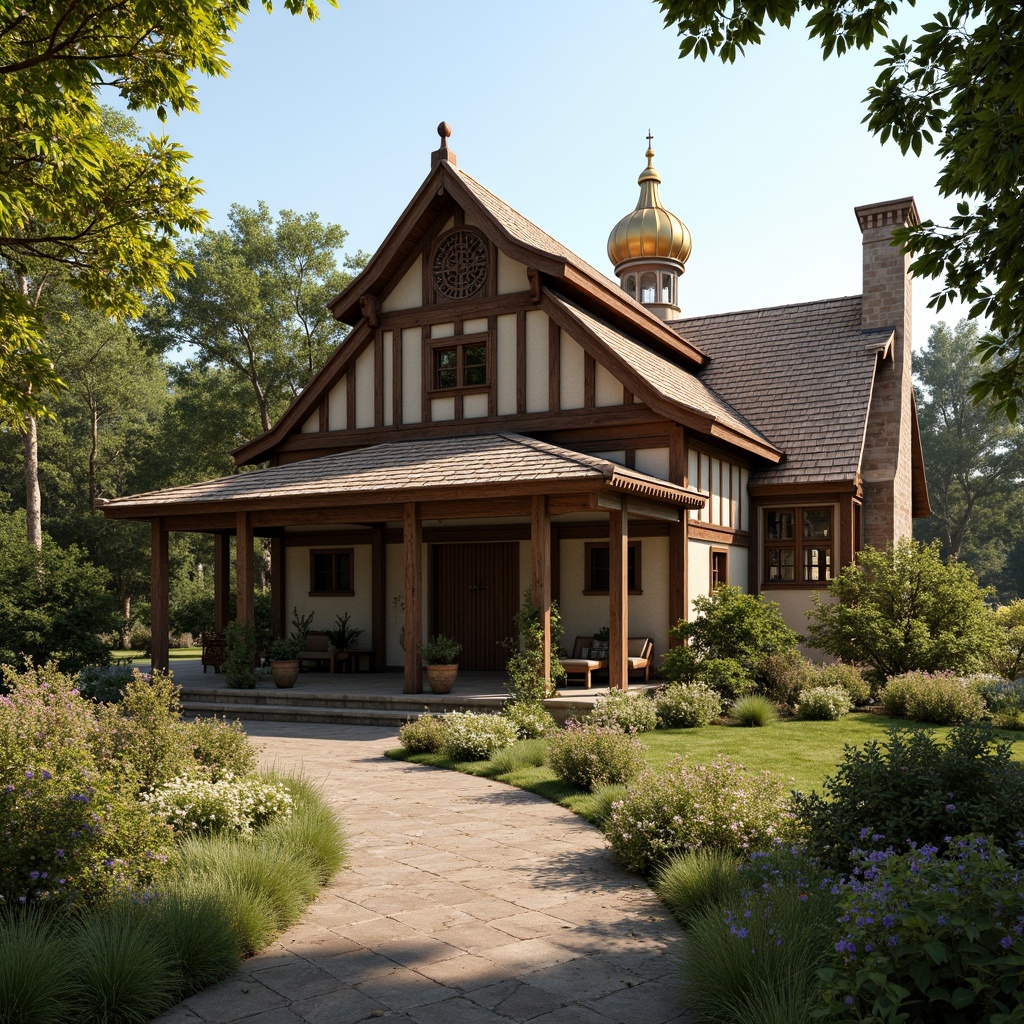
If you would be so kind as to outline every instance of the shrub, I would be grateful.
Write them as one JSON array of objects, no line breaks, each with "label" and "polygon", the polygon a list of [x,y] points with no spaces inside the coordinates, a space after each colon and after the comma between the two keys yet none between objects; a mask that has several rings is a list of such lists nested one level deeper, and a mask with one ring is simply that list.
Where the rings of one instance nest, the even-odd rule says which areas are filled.
[{"label": "shrub", "polygon": [[926,547],[906,539],[882,553],[868,547],[858,554],[857,563],[843,568],[827,589],[836,602],[824,603],[816,600],[810,615],[809,639],[812,645],[845,661],[870,665],[881,679],[915,670],[971,672],[987,667],[999,644],[999,631],[985,602],[987,592],[978,586],[973,571],[961,562],[942,563],[938,542]]},{"label": "shrub", "polygon": [[440,751],[443,732],[442,724],[440,716],[422,715],[408,721],[399,728],[399,739],[402,746],[410,753],[436,753]]},{"label": "shrub", "polygon": [[716,848],[706,848],[675,853],[657,869],[653,882],[654,889],[676,918],[685,925],[690,924],[701,914],[719,907],[738,896],[745,882],[738,872],[740,858],[733,852]]},{"label": "shrub", "polygon": [[853,706],[861,706],[867,704],[872,697],[872,688],[862,669],[856,666],[839,661],[834,663],[811,667],[810,677],[812,686],[832,687],[841,686],[847,693]]},{"label": "shrub", "polygon": [[115,703],[122,699],[123,693],[135,670],[129,665],[93,666],[82,670],[78,675],[77,685],[81,695],[98,703]]},{"label": "shrub", "polygon": [[548,762],[553,772],[566,783],[585,789],[611,784],[628,782],[642,771],[645,764],[643,746],[635,736],[614,725],[607,726],[570,721],[567,726],[550,740],[548,750]]},{"label": "shrub", "polygon": [[588,819],[602,829],[610,816],[613,805],[617,802],[624,799],[627,793],[627,786],[622,783],[611,783],[594,787],[590,796],[589,808],[586,815]]},{"label": "shrub", "polygon": [[760,695],[752,694],[738,698],[729,709],[727,713],[730,720],[741,726],[750,727],[764,727],[773,723],[776,718],[776,712],[774,704],[770,700]]},{"label": "shrub", "polygon": [[812,681],[813,667],[798,651],[792,649],[780,653],[764,655],[755,662],[753,669],[754,680],[760,692],[775,702],[786,704],[794,704],[800,691],[816,684]]},{"label": "shrub", "polygon": [[856,848],[881,850],[891,844],[901,848],[910,841],[945,848],[948,837],[980,832],[994,836],[999,845],[1009,850],[1019,830],[1024,830],[1024,764],[1011,760],[1011,743],[995,739],[990,726],[968,724],[952,727],[946,744],[940,744],[932,730],[891,729],[885,742],[870,741],[860,748],[847,746],[835,775],[825,778],[821,794],[794,794],[794,806],[798,821],[806,830],[810,852],[838,871],[848,870],[850,853]]},{"label": "shrub", "polygon": [[229,774],[218,781],[196,778],[183,778],[171,780],[143,796],[154,812],[178,831],[252,833],[279,816],[290,817],[292,805],[291,795],[283,785],[255,776],[235,778]]},{"label": "shrub", "polygon": [[743,865],[739,876],[749,876],[742,898],[723,909],[707,911],[692,924],[684,953],[683,972],[688,997],[700,1020],[714,1024],[801,1024],[812,1019],[820,986],[819,971],[830,962],[837,901],[828,888],[815,885],[813,878],[802,877],[797,858],[795,878],[791,869],[776,873],[755,862]]},{"label": "shrub", "polygon": [[793,827],[782,780],[766,771],[755,775],[726,757],[707,764],[689,764],[678,755],[663,773],[647,773],[631,786],[625,800],[614,805],[605,830],[614,853],[629,868],[646,874],[674,853],[711,846],[739,853],[768,848],[778,838],[787,838]]},{"label": "shrub", "polygon": [[255,626],[251,623],[236,620],[232,620],[225,626],[226,654],[223,666],[227,685],[232,688],[245,688],[250,689],[255,687],[257,678],[254,668],[257,659],[258,643]]},{"label": "shrub", "polygon": [[1024,710],[1024,676],[1016,680],[998,679],[990,677],[977,682],[977,689],[985,703],[986,707],[994,714],[1002,712]]},{"label": "shrub", "polygon": [[958,839],[942,857],[934,847],[926,846],[898,855],[876,853],[862,860],[858,878],[839,886],[843,928],[832,967],[822,972],[825,983],[824,997],[833,1019],[869,1021],[886,1020],[933,1020],[947,1022],[1008,1021],[1020,1019],[1024,913],[1018,869],[985,838]]},{"label": "shrub", "polygon": [[41,664],[52,660],[65,672],[75,672],[88,665],[109,663],[111,650],[100,638],[100,634],[114,632],[117,620],[116,602],[112,597],[109,571],[91,563],[84,551],[73,545],[63,548],[46,535],[40,551],[28,542],[24,510],[0,514],[0,643],[0,661],[23,669],[30,662]]},{"label": "shrub", "polygon": [[1024,599],[1018,599],[1005,606],[998,608],[995,613],[995,622],[1000,631],[1000,639],[991,662],[991,668],[1007,679],[1016,679],[1024,675]]},{"label": "shrub", "polygon": [[733,699],[747,694],[754,689],[755,684],[752,678],[737,660],[725,658],[716,658],[701,662],[696,671],[696,679],[705,683],[726,698]]},{"label": "shrub", "polygon": [[496,777],[510,774],[524,769],[543,766],[547,760],[547,741],[543,736],[529,739],[520,740],[512,745],[495,752],[490,759],[491,769],[490,774]]},{"label": "shrub", "polygon": [[558,726],[555,720],[540,702],[507,701],[504,706],[501,713],[515,725],[517,736],[521,739],[540,738],[551,734],[557,730]]},{"label": "shrub", "polygon": [[659,728],[700,728],[708,725],[720,715],[722,710],[722,700],[718,692],[704,683],[696,682],[691,684],[677,683],[665,687],[658,692],[655,699],[655,705]]},{"label": "shrub", "polygon": [[652,731],[657,728],[657,712],[654,702],[644,693],[633,693],[623,690],[612,690],[605,696],[598,697],[593,710],[588,717],[588,721],[598,726],[617,726],[626,732],[638,733]]},{"label": "shrub", "polygon": [[852,705],[848,691],[843,686],[816,686],[801,692],[798,697],[797,713],[800,718],[809,720],[836,721],[848,714]]},{"label": "shrub", "polygon": [[516,728],[512,722],[500,715],[480,714],[469,712],[451,712],[441,717],[442,732],[440,751],[444,756],[456,761],[476,761],[487,760],[495,751],[508,746],[516,741]]},{"label": "shrub", "polygon": [[510,657],[506,665],[509,692],[514,702],[536,703],[553,695],[566,678],[566,672],[559,659],[558,652],[564,634],[557,602],[552,600],[550,608],[550,634],[549,685],[545,686],[543,658],[543,631],[540,619],[540,611],[533,602],[530,588],[524,592],[523,602],[514,619],[517,635],[504,643]]},{"label": "shrub", "polygon": [[763,600],[760,596],[745,594],[736,586],[718,586],[710,596],[697,596],[692,603],[698,615],[691,621],[681,620],[670,629],[670,637],[681,642],[664,655],[664,672],[671,681],[691,681],[700,677],[699,667],[701,663],[717,659],[730,659],[738,663],[743,673],[749,676],[762,656],[795,650],[797,635],[785,625],[777,604]]},{"label": "shrub", "polygon": [[250,774],[256,769],[259,754],[258,749],[249,738],[240,722],[236,721],[230,722],[212,717],[182,723],[186,741],[191,747],[193,760],[205,770],[211,780],[216,781],[228,775],[243,776]]},{"label": "shrub", "polygon": [[881,694],[882,706],[891,717],[909,718],[914,721],[944,724],[980,720],[985,717],[985,703],[974,681],[950,673],[911,672],[888,680]]}]

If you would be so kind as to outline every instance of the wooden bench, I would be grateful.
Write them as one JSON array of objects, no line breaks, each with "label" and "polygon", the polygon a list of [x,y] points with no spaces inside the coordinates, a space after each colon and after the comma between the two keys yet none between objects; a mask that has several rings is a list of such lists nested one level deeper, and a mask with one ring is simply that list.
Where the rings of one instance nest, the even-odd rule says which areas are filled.
[{"label": "wooden bench", "polygon": [[324,670],[330,669],[332,662],[333,649],[330,644],[326,633],[316,632],[311,632],[307,635],[306,644],[306,649],[300,652],[298,656],[301,665],[312,661],[314,670],[319,669],[322,663]]},{"label": "wooden bench", "polygon": [[648,637],[630,637],[627,641],[627,675],[637,672],[643,672],[644,683],[649,681],[650,666],[653,656],[653,641]]},{"label": "wooden bench", "polygon": [[592,684],[591,676],[594,671],[607,667],[609,661],[588,657],[594,642],[592,636],[576,636],[572,657],[558,659],[569,677],[576,676],[583,676],[585,688],[591,688]]},{"label": "wooden bench", "polygon": [[218,673],[226,658],[226,640],[224,632],[204,631],[201,635],[202,654],[201,659],[204,675],[208,665],[214,667],[215,673]]}]

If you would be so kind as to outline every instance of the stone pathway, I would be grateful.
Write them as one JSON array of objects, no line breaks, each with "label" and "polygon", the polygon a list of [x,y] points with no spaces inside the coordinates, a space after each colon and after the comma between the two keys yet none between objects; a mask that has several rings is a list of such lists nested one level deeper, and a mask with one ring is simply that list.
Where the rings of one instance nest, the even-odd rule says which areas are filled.
[{"label": "stone pathway", "polygon": [[541,798],[492,781],[386,759],[382,753],[397,743],[392,729],[254,721],[246,729],[264,748],[263,762],[283,769],[297,768],[323,782],[325,795],[344,823],[349,839],[348,863],[294,927],[223,982],[196,995],[159,1018],[159,1024],[186,1024],[245,1021],[249,1024],[341,1024],[380,1019],[422,1024],[584,1024],[689,1022],[677,978],[676,946],[683,934],[647,886],[615,865],[600,833],[577,816]]}]

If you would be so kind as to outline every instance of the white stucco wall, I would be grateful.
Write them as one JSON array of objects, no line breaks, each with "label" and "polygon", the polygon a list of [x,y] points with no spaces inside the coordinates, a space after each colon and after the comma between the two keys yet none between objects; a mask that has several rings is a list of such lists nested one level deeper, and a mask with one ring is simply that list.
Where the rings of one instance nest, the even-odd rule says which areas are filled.
[{"label": "white stucco wall", "polygon": [[384,312],[402,309],[414,308],[422,305],[423,300],[422,293],[422,256],[419,256],[389,295],[382,301],[381,308]]},{"label": "white stucco wall", "polygon": [[347,429],[347,376],[345,374],[331,390],[328,397],[328,421],[330,430],[340,430]]},{"label": "white stucco wall", "polygon": [[502,315],[497,318],[497,364],[496,368],[497,380],[497,411],[499,415],[511,415],[516,413],[517,405],[516,376],[517,356],[516,347],[516,315]]},{"label": "white stucco wall", "polygon": [[527,291],[529,287],[529,282],[525,265],[512,259],[499,250],[498,255],[498,294],[507,294]]},{"label": "white stucco wall", "polygon": [[617,406],[623,403],[623,384],[616,378],[601,364],[597,364],[595,380],[595,406],[600,407]]},{"label": "white stucco wall", "polygon": [[374,397],[374,350],[372,345],[368,345],[366,349],[357,357],[355,369],[357,386],[356,403],[356,428],[373,427],[375,422]]},{"label": "white stucco wall", "polygon": [[655,448],[653,449],[637,449],[635,455],[635,467],[637,471],[665,480],[669,480],[669,448]]},{"label": "white stucco wall", "polygon": [[422,420],[422,343],[421,330],[416,327],[402,330],[402,402],[404,423],[416,423]]},{"label": "white stucco wall", "polygon": [[542,311],[532,310],[526,314],[527,367],[526,372],[526,412],[540,412],[547,411],[549,404],[549,390],[548,317]]},{"label": "white stucco wall", "polygon": [[[365,630],[357,646],[369,646],[371,642],[372,626],[371,546],[367,543],[353,546],[355,593],[351,596],[310,596],[310,546],[289,546],[285,548],[285,616],[287,623],[291,622],[293,608],[297,608],[300,614],[314,613],[313,630],[325,630],[333,626],[337,615],[349,612],[352,626]],[[327,545],[316,545],[315,549],[323,549]]]},{"label": "white stucco wall", "polygon": [[584,360],[585,353],[581,346],[562,331],[561,337],[560,370],[560,404],[562,409],[572,409],[583,408],[585,403]]}]

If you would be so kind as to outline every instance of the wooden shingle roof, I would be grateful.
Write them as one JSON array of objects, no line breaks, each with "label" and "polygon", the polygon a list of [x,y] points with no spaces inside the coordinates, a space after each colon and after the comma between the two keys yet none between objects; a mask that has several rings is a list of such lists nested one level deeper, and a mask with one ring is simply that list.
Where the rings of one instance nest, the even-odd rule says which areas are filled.
[{"label": "wooden shingle roof", "polygon": [[456,496],[461,490],[485,487],[511,491],[583,490],[605,487],[635,496],[692,508],[702,507],[705,499],[694,491],[604,460],[510,432],[382,444],[348,452],[328,455],[261,470],[108,500],[100,506],[109,518],[138,518],[201,509],[230,511],[286,502],[303,507],[434,499]]},{"label": "wooden shingle roof", "polygon": [[698,372],[699,379],[787,454],[782,463],[752,473],[751,483],[784,484],[854,481],[859,473],[878,355],[890,351],[893,329],[861,330],[861,296],[841,298],[674,321],[671,327],[711,356],[710,363]]}]

